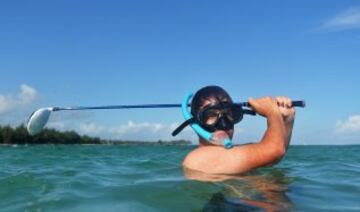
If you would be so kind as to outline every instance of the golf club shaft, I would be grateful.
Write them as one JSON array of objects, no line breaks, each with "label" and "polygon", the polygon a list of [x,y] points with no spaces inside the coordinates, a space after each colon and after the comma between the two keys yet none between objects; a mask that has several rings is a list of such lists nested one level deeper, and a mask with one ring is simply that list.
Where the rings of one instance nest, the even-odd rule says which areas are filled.
[{"label": "golf club shaft", "polygon": [[[182,104],[143,104],[141,105],[115,105],[101,106],[85,107],[81,106],[75,107],[53,107],[52,111],[69,110],[87,110],[106,109],[127,109],[146,108],[180,108]],[[292,105],[296,107],[305,107],[305,101],[292,101]],[[244,107],[250,107],[250,104],[247,102],[243,102],[239,103],[234,103]],[[187,105],[190,106],[190,105],[191,104]]]}]

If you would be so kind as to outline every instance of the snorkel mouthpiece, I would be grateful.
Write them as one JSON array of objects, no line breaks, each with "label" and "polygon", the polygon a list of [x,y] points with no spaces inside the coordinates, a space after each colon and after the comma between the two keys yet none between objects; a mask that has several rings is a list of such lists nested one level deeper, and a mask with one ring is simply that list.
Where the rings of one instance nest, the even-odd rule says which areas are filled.
[{"label": "snorkel mouthpiece", "polygon": [[[198,124],[193,122],[190,125],[195,132],[200,136],[210,143],[214,143],[214,137],[213,134],[207,131]],[[193,95],[192,93],[188,93],[183,100],[182,105],[182,109],[183,115],[186,121],[192,119],[194,119],[193,118],[188,109],[188,105],[190,100]],[[228,149],[233,147],[232,142],[230,138],[229,137],[225,137],[221,139],[224,146],[224,147]],[[217,142],[219,141],[215,142],[215,143],[219,143]]]},{"label": "snorkel mouthpiece", "polygon": [[227,139],[224,139],[223,143],[224,147],[228,149],[232,148],[233,144],[232,146],[232,142],[229,138],[225,138]]}]

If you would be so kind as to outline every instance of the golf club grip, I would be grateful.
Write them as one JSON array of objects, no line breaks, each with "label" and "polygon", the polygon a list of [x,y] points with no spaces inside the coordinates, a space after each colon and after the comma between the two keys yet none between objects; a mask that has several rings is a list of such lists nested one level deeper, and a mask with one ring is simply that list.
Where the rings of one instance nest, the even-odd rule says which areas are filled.
[{"label": "golf club grip", "polygon": [[[300,107],[304,108],[306,105],[305,101],[303,100],[294,100],[296,101],[292,101],[292,106],[295,107]],[[250,102],[246,102],[242,103],[237,103],[240,104],[242,106],[247,107],[251,107],[249,103]]]},{"label": "golf club grip", "polygon": [[300,107],[304,108],[306,105],[305,101],[301,100],[297,101],[292,101],[292,105],[295,107]]},{"label": "golf club grip", "polygon": [[[303,107],[301,108],[305,107],[306,103],[305,105],[305,101],[301,100],[297,100],[299,101],[292,101],[292,106],[297,107]],[[257,113],[254,111],[250,109],[243,109],[244,114],[255,116]],[[243,102],[245,103],[240,103],[240,105],[246,107],[250,107],[250,104],[247,102]]]}]

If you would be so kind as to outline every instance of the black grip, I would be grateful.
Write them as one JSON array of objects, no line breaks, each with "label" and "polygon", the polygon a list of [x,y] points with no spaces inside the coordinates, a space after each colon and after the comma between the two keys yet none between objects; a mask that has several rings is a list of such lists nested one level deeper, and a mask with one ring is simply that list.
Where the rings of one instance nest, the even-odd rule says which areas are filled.
[{"label": "black grip", "polygon": [[[292,106],[296,107],[300,107],[304,108],[306,105],[305,101],[303,100],[295,100],[297,101],[292,101]],[[250,102],[244,102],[242,103],[235,103],[237,104],[244,107],[251,107],[249,103]]]},{"label": "black grip", "polygon": [[292,106],[296,107],[300,107],[304,108],[306,105],[305,101],[301,100],[297,101],[292,101]]},{"label": "black grip", "polygon": [[[296,107],[300,107],[304,108],[306,105],[305,101],[303,100],[298,100],[296,101],[292,101],[292,106]],[[257,115],[255,114],[257,113],[252,110],[247,109],[243,109],[243,113],[249,115]],[[237,103],[241,106],[246,107],[250,107],[250,104],[247,102],[243,102],[245,103]]]}]

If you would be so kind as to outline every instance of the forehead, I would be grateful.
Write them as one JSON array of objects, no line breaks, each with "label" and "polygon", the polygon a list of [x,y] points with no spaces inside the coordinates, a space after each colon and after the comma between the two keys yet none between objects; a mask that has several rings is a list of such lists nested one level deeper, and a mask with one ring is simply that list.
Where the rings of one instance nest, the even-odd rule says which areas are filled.
[{"label": "forehead", "polygon": [[228,103],[231,101],[227,98],[223,97],[210,97],[206,99],[203,102],[202,106],[199,108],[203,108],[212,104],[218,104],[219,102]]}]

